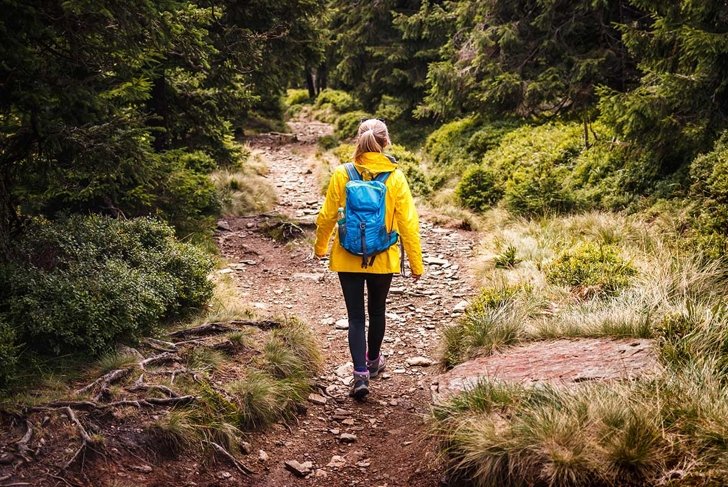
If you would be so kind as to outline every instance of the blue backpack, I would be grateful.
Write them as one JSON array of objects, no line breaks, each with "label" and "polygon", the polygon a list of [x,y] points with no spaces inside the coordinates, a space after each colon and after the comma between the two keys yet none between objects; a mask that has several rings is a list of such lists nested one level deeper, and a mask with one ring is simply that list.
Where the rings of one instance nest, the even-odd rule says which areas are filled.
[{"label": "blue backpack", "polygon": [[372,265],[376,255],[386,250],[398,241],[397,231],[387,232],[385,220],[386,182],[390,174],[389,172],[380,173],[373,179],[369,181],[364,181],[352,163],[348,163],[344,165],[350,179],[345,185],[346,201],[343,219],[339,220],[339,237],[342,247],[349,252],[356,255],[362,256],[362,269]]}]

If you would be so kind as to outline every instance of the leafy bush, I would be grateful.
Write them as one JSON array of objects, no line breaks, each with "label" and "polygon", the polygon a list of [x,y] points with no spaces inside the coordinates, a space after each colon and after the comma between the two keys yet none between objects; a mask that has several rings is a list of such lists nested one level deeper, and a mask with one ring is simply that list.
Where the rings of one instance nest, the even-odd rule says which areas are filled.
[{"label": "leafy bush", "polygon": [[563,188],[563,181],[566,173],[556,168],[541,165],[535,168],[526,168],[517,170],[510,174],[504,190],[504,199],[507,207],[516,214],[528,216],[536,216],[554,213],[561,213],[566,212],[574,208],[575,204],[571,193]]},{"label": "leafy bush", "polygon": [[335,113],[342,114],[356,110],[360,108],[358,102],[348,93],[340,90],[324,89],[317,97],[315,103],[315,108],[322,109],[331,108]]},{"label": "leafy bush", "polygon": [[371,115],[363,111],[354,111],[343,114],[336,119],[335,130],[335,135],[340,139],[351,139],[357,137],[358,128],[361,122],[372,117]]},{"label": "leafy bush", "polygon": [[716,142],[714,150],[695,159],[690,167],[690,175],[692,182],[691,190],[693,197],[699,201],[695,212],[696,220],[695,225],[700,236],[699,244],[714,257],[725,255],[728,251],[728,132],[725,132]]},{"label": "leafy bush", "polygon": [[288,89],[284,101],[285,106],[290,107],[296,105],[311,103],[308,90],[306,89]]},{"label": "leafy bush", "polygon": [[339,161],[341,163],[351,162],[353,158],[355,147],[353,144],[343,143],[337,147],[333,150],[333,154]]},{"label": "leafy bush", "polygon": [[453,121],[443,125],[428,136],[425,145],[425,153],[439,166],[459,165],[479,162],[485,153],[497,146],[506,133],[517,127],[513,122],[494,122],[482,121],[478,117],[473,116]]},{"label": "leafy bush", "polygon": [[636,270],[631,263],[622,258],[617,247],[610,245],[599,245],[587,241],[565,250],[550,264],[545,268],[547,279],[553,284],[580,288],[592,295],[599,294],[613,295],[628,285],[632,276],[636,275]]},{"label": "leafy bush", "polygon": [[35,220],[17,244],[18,260],[7,267],[10,286],[3,308],[6,321],[11,323],[21,342],[31,349],[48,352],[83,351],[97,354],[110,348],[116,340],[150,332],[163,320],[188,313],[203,306],[211,296],[212,286],[206,277],[212,267],[212,261],[196,247],[176,241],[171,228],[162,222],[150,219],[116,220],[100,216],[76,217],[54,222]]},{"label": "leafy bush", "polygon": [[6,385],[13,376],[18,360],[18,346],[16,342],[16,336],[15,332],[11,326],[0,318],[0,388]]},{"label": "leafy bush", "polygon": [[338,146],[340,142],[339,138],[334,135],[325,135],[317,139],[317,143],[322,149],[327,150],[333,149]]},{"label": "leafy bush", "polygon": [[428,181],[421,167],[422,163],[421,159],[415,154],[404,147],[396,144],[389,147],[386,152],[391,155],[396,159],[399,168],[404,174],[407,180],[409,186],[413,194],[418,195],[427,195],[431,190]]},{"label": "leafy bush", "polygon": [[464,206],[475,211],[484,211],[496,203],[502,197],[503,191],[499,186],[496,177],[491,170],[479,165],[470,167],[466,170],[456,188],[455,193],[460,203]]}]

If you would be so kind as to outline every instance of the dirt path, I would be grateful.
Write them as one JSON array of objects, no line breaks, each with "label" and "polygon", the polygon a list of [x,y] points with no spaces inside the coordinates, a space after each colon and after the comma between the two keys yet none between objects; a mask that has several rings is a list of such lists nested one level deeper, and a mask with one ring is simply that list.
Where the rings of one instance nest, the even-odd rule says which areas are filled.
[{"label": "dirt path", "polygon": [[[311,397],[305,414],[298,417],[297,424],[277,425],[269,432],[252,438],[254,465],[259,473],[249,480],[249,485],[278,487],[299,485],[322,486],[437,486],[441,475],[434,448],[425,441],[423,419],[429,410],[431,377],[437,372],[436,364],[440,330],[451,322],[456,306],[473,291],[465,271],[476,235],[465,231],[439,228],[425,221],[421,223],[423,249],[428,272],[418,284],[396,275],[389,300],[387,330],[382,352],[389,358],[387,373],[372,382],[370,398],[363,405],[348,398],[348,384],[351,372],[346,330],[337,328],[345,322],[346,313],[336,275],[327,270],[325,263],[310,260],[311,238],[302,238],[287,244],[279,244],[257,231],[260,220],[245,218],[228,218],[231,231],[220,233],[219,240],[222,253],[232,264],[247,261],[246,265],[234,265],[236,281],[245,299],[262,315],[295,315],[309,323],[320,339],[326,360],[323,374],[319,378],[319,395]],[[330,125],[316,123],[293,122],[291,128],[298,138],[261,136],[252,141],[252,146],[266,157],[271,171],[269,177],[276,189],[279,202],[275,210],[290,217],[313,218],[322,201],[315,169],[316,138],[331,131]],[[312,463],[311,473],[304,479],[290,472],[283,463],[291,460]],[[407,364],[417,356],[422,363],[433,362],[431,366]]]}]

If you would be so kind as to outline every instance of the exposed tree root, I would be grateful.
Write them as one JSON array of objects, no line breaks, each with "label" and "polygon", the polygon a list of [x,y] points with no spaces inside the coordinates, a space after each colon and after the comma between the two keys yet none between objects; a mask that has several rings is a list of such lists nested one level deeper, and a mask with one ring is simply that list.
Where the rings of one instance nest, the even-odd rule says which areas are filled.
[{"label": "exposed tree root", "polygon": [[29,462],[31,461],[30,456],[34,456],[34,453],[30,447],[29,444],[32,439],[33,433],[34,431],[32,423],[27,419],[25,420],[26,426],[26,432],[22,438],[15,443],[17,455],[21,457],[24,461]]},{"label": "exposed tree root", "polygon": [[146,338],[144,341],[149,347],[155,350],[162,352],[177,352],[177,346],[175,343],[156,339],[152,338]]},{"label": "exposed tree root", "polygon": [[134,392],[140,391],[144,392],[151,391],[159,391],[170,397],[176,398],[181,396],[168,387],[163,385],[155,384],[148,384],[144,382],[144,375],[142,374],[132,386],[127,388],[127,391]]},{"label": "exposed tree root", "polygon": [[138,364],[142,370],[145,370],[145,367],[150,366],[158,365],[166,363],[174,362],[178,362],[180,360],[179,356],[175,353],[169,352],[166,352],[150,357],[139,362]]},{"label": "exposed tree root", "polygon": [[76,394],[83,394],[94,389],[98,386],[100,390],[108,389],[108,386],[124,378],[130,374],[132,367],[126,367],[128,368],[116,369],[106,374],[87,385],[76,391]]},{"label": "exposed tree root", "polygon": [[126,400],[121,400],[103,404],[91,401],[57,401],[49,403],[44,406],[39,406],[28,409],[32,412],[44,411],[50,409],[66,409],[91,411],[94,410],[103,410],[126,406],[145,407],[166,406],[187,405],[197,400],[199,397],[190,395],[182,396],[177,395],[176,397],[160,398],[156,398],[152,397],[140,399]]},{"label": "exposed tree root", "polygon": [[[268,330],[281,327],[281,323],[273,320],[233,320],[225,323],[219,322],[215,322],[205,323],[196,327],[174,331],[168,335],[173,338],[185,338],[195,336],[200,336],[241,331],[238,327],[245,326],[255,327],[264,330]],[[194,342],[194,340],[183,342],[176,342],[175,345]]]},{"label": "exposed tree root", "polygon": [[86,448],[93,446],[95,442],[91,436],[88,433],[83,425],[77,417],[71,407],[65,405],[64,410],[70,421],[74,423],[82,439],[82,444],[70,460],[64,465],[63,470],[67,470],[70,466],[74,464],[79,457],[85,454]]},{"label": "exposed tree root", "polygon": [[236,469],[244,475],[249,475],[255,473],[254,471],[238,460],[229,452],[223,447],[217,443],[209,441],[208,443],[214,448],[216,452],[220,454],[233,464]]}]

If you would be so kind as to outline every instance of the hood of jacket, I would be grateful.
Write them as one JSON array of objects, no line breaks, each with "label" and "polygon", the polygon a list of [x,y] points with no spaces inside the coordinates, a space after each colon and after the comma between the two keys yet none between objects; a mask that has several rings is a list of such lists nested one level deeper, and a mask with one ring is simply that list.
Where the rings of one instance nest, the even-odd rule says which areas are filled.
[{"label": "hood of jacket", "polygon": [[374,174],[378,174],[384,172],[393,172],[397,167],[396,160],[392,157],[379,152],[367,152],[360,155],[354,163],[357,170],[361,173],[368,171]]}]

